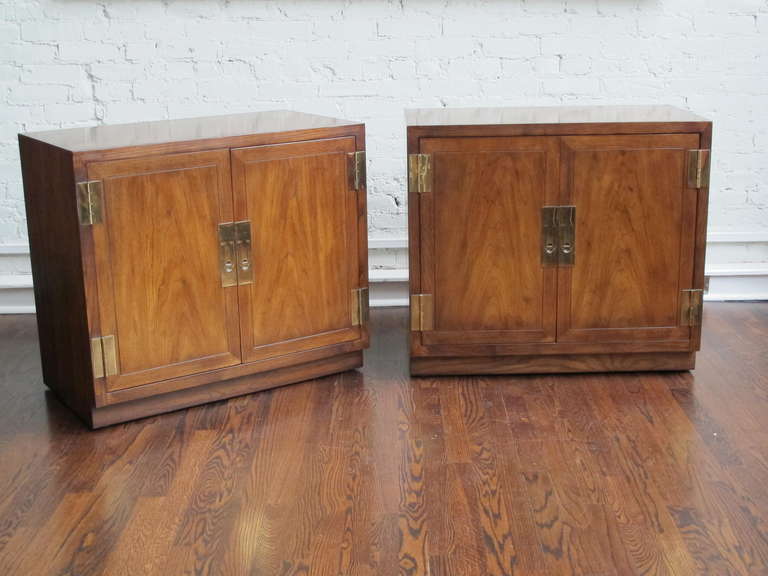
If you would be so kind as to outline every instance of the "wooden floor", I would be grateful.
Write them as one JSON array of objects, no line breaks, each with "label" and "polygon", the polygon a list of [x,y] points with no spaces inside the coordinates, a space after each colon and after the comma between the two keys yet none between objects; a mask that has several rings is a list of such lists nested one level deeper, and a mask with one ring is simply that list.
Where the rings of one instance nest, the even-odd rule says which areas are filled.
[{"label": "wooden floor", "polygon": [[704,342],[694,373],[660,374],[410,379],[407,374],[405,310],[373,310],[373,347],[363,370],[89,433],[42,385],[33,317],[0,317],[0,572],[1,576],[188,574],[311,575],[428,575],[573,574],[604,575],[659,574],[768,575],[768,304],[706,304]]}]

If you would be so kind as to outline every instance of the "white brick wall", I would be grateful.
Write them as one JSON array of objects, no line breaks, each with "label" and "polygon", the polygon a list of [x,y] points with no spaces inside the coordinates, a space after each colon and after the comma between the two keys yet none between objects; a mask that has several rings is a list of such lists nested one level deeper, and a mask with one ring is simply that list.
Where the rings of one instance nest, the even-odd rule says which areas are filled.
[{"label": "white brick wall", "polygon": [[[371,238],[406,238],[404,107],[433,106],[667,103],[690,109],[715,120],[710,226],[717,234],[746,233],[757,248],[737,243],[717,256],[720,267],[768,264],[768,0],[150,0],[0,0],[0,253],[18,252],[26,241],[16,132],[59,127],[202,115],[284,107],[366,121],[368,133]],[[0,259],[0,278],[27,271],[15,253]],[[378,259],[377,267],[399,266],[400,259]]]}]

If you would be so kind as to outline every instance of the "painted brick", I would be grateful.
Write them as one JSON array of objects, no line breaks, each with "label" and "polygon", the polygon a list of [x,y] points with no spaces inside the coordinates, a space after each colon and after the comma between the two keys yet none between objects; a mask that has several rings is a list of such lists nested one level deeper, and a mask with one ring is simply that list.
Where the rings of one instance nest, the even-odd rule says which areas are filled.
[{"label": "painted brick", "polygon": [[98,62],[116,62],[120,60],[124,57],[125,47],[113,44],[106,44],[102,43],[94,44],[94,42],[83,40],[77,40],[75,41],[63,41],[58,43],[58,60],[64,63],[77,63],[81,65],[86,65],[94,62],[94,51],[98,49]]},{"label": "painted brick", "polygon": [[481,40],[482,50],[483,54],[488,57],[511,58],[537,57],[540,53],[539,39],[534,37],[519,37],[517,38],[492,38]]},{"label": "painted brick", "polygon": [[25,231],[15,132],[103,122],[121,122],[281,108],[291,108],[366,121],[369,152],[370,233],[377,238],[405,237],[404,107],[434,106],[668,103],[687,107],[716,121],[711,226],[740,231],[768,228],[768,105],[768,2],[764,0],[509,0],[504,2],[425,0],[350,2],[346,0],[288,0],[257,2],[250,0],[72,0],[0,0],[0,194],[6,210],[0,219],[0,242],[23,242]]}]

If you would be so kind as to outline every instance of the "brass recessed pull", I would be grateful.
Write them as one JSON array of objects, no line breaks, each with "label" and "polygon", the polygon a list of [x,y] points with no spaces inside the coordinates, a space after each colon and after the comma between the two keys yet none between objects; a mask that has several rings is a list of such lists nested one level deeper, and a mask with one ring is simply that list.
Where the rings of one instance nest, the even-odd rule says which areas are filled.
[{"label": "brass recessed pull", "polygon": [[558,206],[556,210],[557,232],[559,241],[560,251],[558,262],[558,266],[573,266],[575,258],[575,206]]},{"label": "brass recessed pull", "polygon": [[557,245],[557,234],[556,211],[557,207],[553,206],[543,206],[541,213],[541,239],[542,245],[541,262],[542,266],[546,267],[557,266],[557,261],[556,247]]},{"label": "brass recessed pull", "polygon": [[253,276],[250,258],[251,252],[251,232],[250,221],[239,221],[234,224],[235,228],[235,242],[238,265],[238,284],[240,285],[253,283]]},{"label": "brass recessed pull", "polygon": [[541,213],[541,262],[543,267],[562,266],[570,266],[574,264],[575,250],[575,206],[543,206]]},{"label": "brass recessed pull", "polygon": [[219,247],[220,269],[221,283],[222,287],[237,286],[237,273],[235,269],[235,231],[233,223],[219,224]]}]

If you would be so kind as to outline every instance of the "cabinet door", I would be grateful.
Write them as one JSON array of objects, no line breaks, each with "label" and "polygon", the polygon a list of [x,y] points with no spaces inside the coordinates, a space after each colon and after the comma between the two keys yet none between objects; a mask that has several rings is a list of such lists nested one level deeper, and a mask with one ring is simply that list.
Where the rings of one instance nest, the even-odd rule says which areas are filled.
[{"label": "cabinet door", "polygon": [[546,137],[515,137],[511,138],[425,138],[420,141],[420,153],[431,155],[432,188],[420,194],[421,293],[432,294],[433,330],[422,331],[422,344],[506,344],[554,341],[556,322],[556,294],[557,268],[543,266],[541,260],[542,208],[557,201],[559,168],[557,139]]},{"label": "cabinet door", "polygon": [[244,361],[252,361],[352,341],[361,337],[361,328],[352,324],[353,291],[357,288],[359,275],[357,209],[357,193],[350,189],[348,177],[348,154],[355,151],[355,139],[353,137],[236,149],[232,151],[233,177],[236,217],[237,221],[250,221],[252,282],[240,286],[241,333]]},{"label": "cabinet door", "polygon": [[233,213],[228,150],[206,152],[158,156],[94,163],[88,166],[89,179],[102,181],[103,222],[93,226],[94,252],[99,298],[101,334],[114,336],[117,374],[107,376],[107,389],[115,390],[241,363],[236,288],[222,288],[219,269],[218,224],[232,220]]},{"label": "cabinet door", "polygon": [[687,188],[686,169],[687,150],[698,148],[698,134],[670,135],[590,136],[563,138],[563,203],[575,206],[575,261],[572,267],[560,269],[558,309],[558,342],[677,341],[681,349],[687,349],[691,328],[680,325],[681,290],[692,288],[696,218],[697,190]]}]

